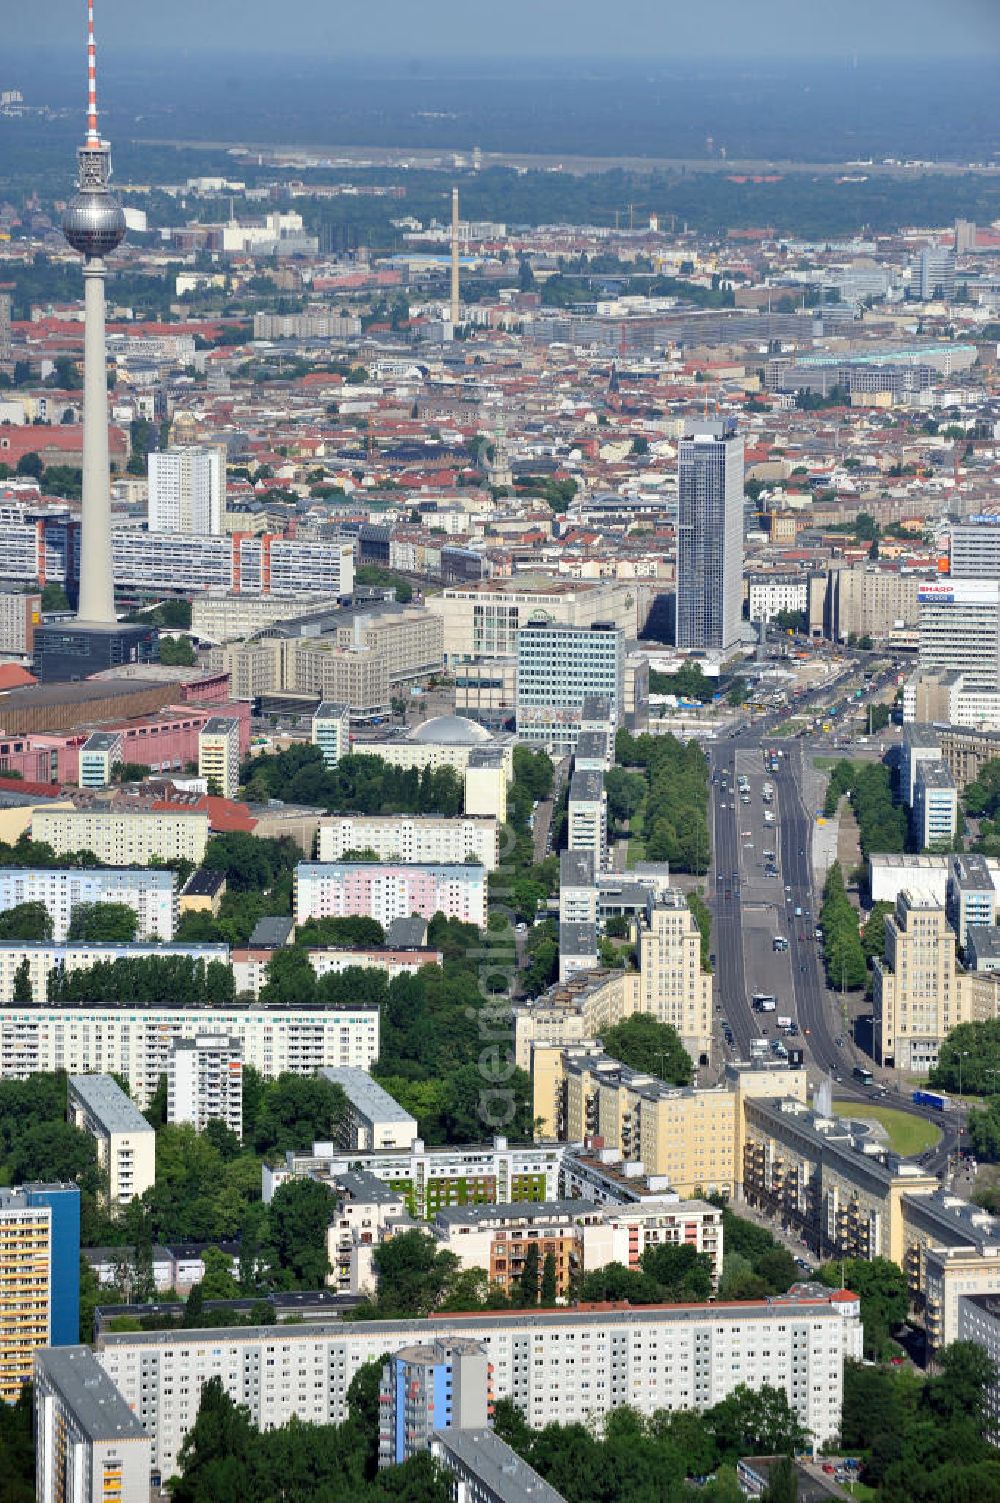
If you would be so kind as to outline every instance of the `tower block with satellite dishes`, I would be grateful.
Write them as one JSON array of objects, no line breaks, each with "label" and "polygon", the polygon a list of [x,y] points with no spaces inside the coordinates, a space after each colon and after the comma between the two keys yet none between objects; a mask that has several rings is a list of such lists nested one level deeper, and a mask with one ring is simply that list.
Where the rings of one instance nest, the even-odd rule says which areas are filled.
[{"label": "tower block with satellite dishes", "polygon": [[88,0],[87,54],[88,66],[87,135],[78,152],[78,186],[63,215],[63,233],[70,247],[82,255],[85,301],[83,456],[78,605],[77,616],[73,622],[44,623],[35,634],[36,666],[42,681],[77,679],[108,668],[143,661],[155,661],[159,654],[155,629],[119,623],[115,614],[112,570],[105,291],[106,257],[123,242],[126,227],[123,208],[110,189],[111,165],[109,144],[99,135],[96,88],[96,55],[93,0]]}]

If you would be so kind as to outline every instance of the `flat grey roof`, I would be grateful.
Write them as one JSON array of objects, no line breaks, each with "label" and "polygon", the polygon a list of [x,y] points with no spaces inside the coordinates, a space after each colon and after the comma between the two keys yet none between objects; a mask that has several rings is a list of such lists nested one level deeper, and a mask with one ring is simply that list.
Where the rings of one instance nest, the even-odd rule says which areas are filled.
[{"label": "flat grey roof", "polygon": [[472,1225],[501,1218],[518,1219],[529,1221],[543,1221],[549,1218],[561,1218],[587,1214],[591,1215],[600,1214],[607,1208],[582,1198],[562,1198],[549,1201],[526,1201],[490,1204],[472,1204],[442,1207],[436,1213],[436,1220],[452,1223]]},{"label": "flat grey roof", "polygon": [[86,1436],[92,1440],[147,1440],[146,1431],[89,1347],[81,1345],[44,1349],[35,1356],[36,1369],[46,1377],[57,1390],[61,1400]]},{"label": "flat grey roof", "polygon": [[566,849],[560,853],[560,886],[583,886],[590,887],[595,885],[595,857],[593,852],[579,849]]},{"label": "flat grey roof", "polygon": [[544,1480],[538,1473],[492,1430],[465,1430],[451,1427],[444,1431],[435,1431],[432,1438],[433,1447],[454,1458],[460,1467],[477,1478],[489,1492],[489,1496],[505,1503],[565,1503],[565,1497]]},{"label": "flat grey roof", "polygon": [[600,1330],[610,1327],[686,1322],[699,1318],[711,1323],[726,1318],[743,1322],[798,1315],[841,1319],[836,1292],[831,1290],[828,1298],[801,1296],[767,1296],[750,1301],[654,1305],[623,1308],[605,1303],[562,1310],[527,1310],[440,1314],[427,1318],[319,1323],[282,1329],[278,1334],[273,1326],[226,1327],[161,1331],[101,1333],[99,1349],[126,1346],[203,1346],[210,1340],[251,1343],[324,1338],[347,1340],[356,1335],[385,1339],[387,1350],[397,1349],[392,1343],[405,1344],[405,1339],[431,1341],[455,1329],[489,1332],[506,1329],[521,1333],[529,1330],[585,1324]]},{"label": "flat grey roof", "polygon": [[108,751],[113,750],[120,740],[120,733],[96,731],[90,734],[81,750]]},{"label": "flat grey roof", "polygon": [[320,1068],[319,1074],[342,1089],[352,1105],[369,1120],[389,1121],[412,1125],[415,1138],[417,1134],[417,1124],[415,1119],[408,1113],[363,1069],[348,1066]]},{"label": "flat grey roof", "polygon": [[202,729],[202,734],[215,735],[229,734],[234,728],[238,730],[239,720],[235,717],[212,716],[205,723]]},{"label": "flat grey roof", "polygon": [[342,702],[322,701],[317,707],[313,714],[313,719],[339,719],[348,714],[348,706]]},{"label": "flat grey roof", "polygon": [[569,797],[571,802],[583,801],[594,802],[600,802],[604,788],[604,780],[601,772],[593,770],[574,771],[570,784]]},{"label": "flat grey roof", "polygon": [[953,789],[957,786],[949,769],[943,762],[921,762],[916,773],[916,783],[923,783],[925,787],[944,789]]},{"label": "flat grey roof", "polygon": [[153,1128],[113,1078],[107,1074],[69,1075],[68,1084],[70,1092],[77,1097],[107,1131],[122,1132],[153,1132]]},{"label": "flat grey roof", "polygon": [[598,944],[596,925],[589,923],[559,923],[559,948],[561,953],[578,955],[585,954],[597,954]]},{"label": "flat grey roof", "polygon": [[576,758],[605,757],[607,753],[609,738],[607,732],[592,730],[584,730],[579,733],[576,748]]},{"label": "flat grey roof", "polygon": [[936,749],[940,747],[940,737],[937,731],[927,724],[912,724],[905,727],[903,739],[905,744],[913,748]]},{"label": "flat grey roof", "polygon": [[981,854],[972,853],[953,856],[951,876],[960,890],[978,890],[987,891],[992,895],[994,891],[993,881],[987,861]]}]

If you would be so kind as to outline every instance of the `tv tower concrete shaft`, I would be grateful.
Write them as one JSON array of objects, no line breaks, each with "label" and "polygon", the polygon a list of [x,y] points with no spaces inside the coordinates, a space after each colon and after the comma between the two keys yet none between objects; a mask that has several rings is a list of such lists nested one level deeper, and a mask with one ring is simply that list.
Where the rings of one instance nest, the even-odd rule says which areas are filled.
[{"label": "tv tower concrete shaft", "polygon": [[95,257],[84,264],[85,330],[81,554],[78,616],[80,620],[95,623],[115,623],[115,614],[111,555],[110,474],[108,431],[108,401],[106,371],[106,337],[105,262]]},{"label": "tv tower concrete shaft", "polygon": [[453,329],[458,326],[460,319],[459,247],[459,189],[453,186],[452,193],[451,257],[450,317]]}]

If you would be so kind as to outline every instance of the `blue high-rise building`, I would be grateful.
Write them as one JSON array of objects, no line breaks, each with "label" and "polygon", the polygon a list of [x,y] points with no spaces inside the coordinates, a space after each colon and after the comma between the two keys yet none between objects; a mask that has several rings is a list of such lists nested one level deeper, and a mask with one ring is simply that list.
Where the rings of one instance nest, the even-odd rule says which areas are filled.
[{"label": "blue high-rise building", "polygon": [[429,1446],[432,1433],[453,1428],[479,1430],[485,1428],[491,1416],[490,1371],[485,1349],[474,1341],[456,1340],[404,1348],[390,1357],[381,1374],[379,1419],[379,1467],[398,1465]]},{"label": "blue high-rise building", "polygon": [[75,1183],[42,1184],[34,1183],[22,1186],[29,1207],[48,1206],[51,1212],[51,1273],[50,1277],[51,1303],[51,1345],[56,1346],[78,1344],[80,1336],[80,1189]]}]

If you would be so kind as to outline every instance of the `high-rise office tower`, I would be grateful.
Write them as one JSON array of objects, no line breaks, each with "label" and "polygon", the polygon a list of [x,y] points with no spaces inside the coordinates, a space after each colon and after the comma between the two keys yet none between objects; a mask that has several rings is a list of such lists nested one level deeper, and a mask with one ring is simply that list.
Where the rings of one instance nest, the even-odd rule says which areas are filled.
[{"label": "high-rise office tower", "polygon": [[683,649],[727,651],[739,643],[741,631],[744,540],[744,471],[743,438],[737,434],[735,419],[691,421],[679,447],[676,646]]},{"label": "high-rise office tower", "polygon": [[13,375],[13,363],[11,321],[11,299],[9,294],[0,293],[0,373],[9,375]]},{"label": "high-rise office tower", "polygon": [[108,187],[111,173],[110,146],[99,136],[96,99],[96,60],[93,0],[88,0],[88,104],[86,140],[78,152],[78,184],[63,217],[63,232],[69,245],[84,256],[85,328],[83,454],[79,599],[77,622],[43,626],[35,636],[37,670],[43,679],[78,678],[109,667],[156,657],[156,635],[150,628],[119,625],[115,614],[111,558],[110,483],[106,365],[105,256],[117,248],[125,236],[124,211]]},{"label": "high-rise office tower", "polygon": [[935,300],[952,301],[955,291],[956,258],[954,249],[942,246],[928,246],[921,251],[918,262],[914,267],[911,282],[911,292],[922,301]]},{"label": "high-rise office tower", "polygon": [[460,320],[459,244],[459,190],[455,186],[452,191],[450,286],[450,318],[453,329],[457,326]]},{"label": "high-rise office tower", "polygon": [[993,578],[955,578],[946,580],[921,581],[918,591],[919,615],[919,666],[921,673],[953,672],[963,674],[965,689],[996,693],[1000,688],[1000,580]]},{"label": "high-rise office tower", "polygon": [[979,514],[951,526],[950,563],[949,573],[952,579],[963,578],[1000,579],[1000,514]]},{"label": "high-rise office tower", "polygon": [[610,623],[596,622],[589,626],[572,626],[562,622],[532,621],[517,632],[516,726],[519,742],[543,746],[561,754],[575,749],[580,735],[585,700],[592,695],[605,696],[609,703],[608,734],[612,734],[611,716],[620,724],[624,695],[625,644],[623,631]]},{"label": "high-rise office tower", "polygon": [[218,535],[222,534],[225,493],[225,450],[219,447],[180,446],[149,454],[149,493],[148,518],[150,531],[159,532]]}]

